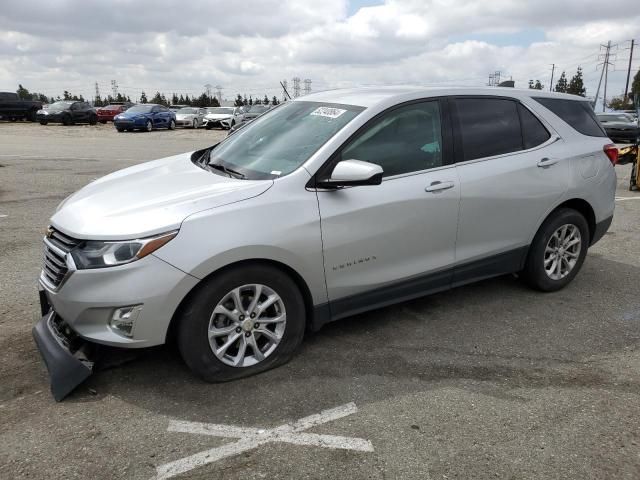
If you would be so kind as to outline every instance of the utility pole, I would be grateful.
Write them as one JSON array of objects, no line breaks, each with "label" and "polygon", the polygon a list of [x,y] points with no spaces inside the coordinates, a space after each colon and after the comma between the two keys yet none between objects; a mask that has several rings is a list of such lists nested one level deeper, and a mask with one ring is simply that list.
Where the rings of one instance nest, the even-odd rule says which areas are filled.
[{"label": "utility pole", "polygon": [[[291,101],[291,96],[288,91],[287,88],[287,80],[284,80],[280,82],[280,83],[283,89],[284,95],[283,94],[283,99],[285,102],[288,96],[289,101],[290,99]],[[284,96],[285,94],[286,96],[286,97]]]},{"label": "utility pole", "polygon": [[[599,64],[598,66],[602,65],[602,69],[593,105],[594,109],[595,109],[597,102],[601,85],[604,77],[605,80],[604,92],[603,99],[603,112],[606,108],[606,93],[609,65],[613,65],[610,61],[611,55],[610,51],[612,47],[616,47],[618,45],[611,45],[611,41],[608,41],[607,45],[601,45],[601,49],[604,48],[606,49],[604,55],[603,63]],[[602,56],[603,54],[599,55]]]},{"label": "utility pole", "polygon": [[115,80],[111,80],[111,82],[112,94],[114,99],[117,97],[118,89],[117,81]]},{"label": "utility pole", "polygon": [[95,82],[95,94],[94,103],[95,105],[95,101],[97,101],[100,96],[99,87],[98,82]]},{"label": "utility pole", "polygon": [[298,77],[295,77],[292,79],[293,83],[294,98],[296,98],[300,96],[300,80],[302,80]]},{"label": "utility pole", "polygon": [[220,85],[216,85],[218,86],[215,86],[216,92],[216,96],[220,105],[222,105],[222,88]]},{"label": "utility pole", "polygon": [[555,68],[555,64],[552,64],[552,68],[551,77],[550,86],[549,90],[552,91],[553,87],[553,81]]},{"label": "utility pole", "polygon": [[634,43],[634,39],[632,39],[631,42],[630,48],[630,52],[628,66],[628,70],[626,80],[625,92],[624,97],[624,101],[626,104],[628,97],[628,91],[630,76],[631,69],[633,56]]},{"label": "utility pole", "polygon": [[306,79],[303,81],[304,85],[304,95],[307,95],[311,93],[311,85],[312,81],[310,79]]},{"label": "utility pole", "polygon": [[209,97],[210,99],[211,95],[212,85],[210,84],[205,84],[204,87],[208,98]]}]

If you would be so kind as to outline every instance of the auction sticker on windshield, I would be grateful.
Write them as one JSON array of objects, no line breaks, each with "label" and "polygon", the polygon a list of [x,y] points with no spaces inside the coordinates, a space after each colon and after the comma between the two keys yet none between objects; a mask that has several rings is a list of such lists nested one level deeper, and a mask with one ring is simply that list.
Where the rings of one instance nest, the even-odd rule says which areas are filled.
[{"label": "auction sticker on windshield", "polygon": [[347,111],[346,110],[337,108],[329,107],[319,107],[309,114],[312,115],[321,116],[331,118],[337,118]]}]

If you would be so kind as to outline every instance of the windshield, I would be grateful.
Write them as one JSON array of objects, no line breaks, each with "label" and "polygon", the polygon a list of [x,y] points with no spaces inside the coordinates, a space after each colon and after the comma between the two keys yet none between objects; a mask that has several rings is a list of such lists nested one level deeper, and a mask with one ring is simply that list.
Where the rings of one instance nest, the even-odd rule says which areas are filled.
[{"label": "windshield", "polygon": [[64,110],[70,107],[74,102],[68,101],[59,101],[61,102],[56,102],[52,104],[47,108],[50,110]]},{"label": "windshield", "polygon": [[624,122],[628,122],[632,120],[631,118],[624,114],[599,114],[597,116],[599,120],[609,121]]},{"label": "windshield", "polygon": [[198,109],[194,108],[182,108],[178,110],[177,113],[182,114],[196,114],[198,113]]},{"label": "windshield", "polygon": [[127,113],[147,113],[151,112],[151,111],[154,106],[155,105],[135,105],[127,110]]},{"label": "windshield", "polygon": [[262,113],[268,110],[268,108],[267,106],[257,105],[252,105],[247,112],[250,113]]},{"label": "windshield", "polygon": [[365,109],[359,106],[296,101],[286,103],[272,110],[239,130],[216,147],[210,153],[209,164],[218,164],[241,173],[246,179],[261,179],[276,178],[289,174],[301,165],[327,141]]},{"label": "windshield", "polygon": [[209,108],[208,107],[207,112],[213,114],[233,114],[233,108],[213,107],[214,108]]}]

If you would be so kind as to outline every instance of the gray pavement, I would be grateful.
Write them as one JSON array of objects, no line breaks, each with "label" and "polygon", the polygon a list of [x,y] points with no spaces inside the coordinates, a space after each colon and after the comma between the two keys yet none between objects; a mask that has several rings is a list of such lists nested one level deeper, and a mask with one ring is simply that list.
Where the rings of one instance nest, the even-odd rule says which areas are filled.
[{"label": "gray pavement", "polygon": [[143,351],[136,360],[97,374],[59,405],[50,397],[46,372],[33,343],[29,329],[38,318],[36,283],[41,261],[41,238],[50,214],[65,196],[103,174],[140,162],[211,145],[225,134],[218,131],[187,131],[117,134],[110,125],[64,127],[0,122],[0,478],[50,479],[55,478],[153,478],[157,467],[219,446],[225,448],[236,439],[167,430],[172,419],[247,427],[273,428],[353,401],[356,413],[310,428],[308,433],[358,438],[371,442],[372,452],[271,442],[188,471],[177,478],[228,479],[292,478],[409,479],[496,478],[583,479],[640,478],[640,193],[627,191],[629,166],[618,167],[620,197],[611,231],[590,251],[581,273],[569,287],[554,294],[541,294],[527,289],[513,276],[501,277],[336,322],[307,337],[296,357],[287,365],[255,377],[213,386],[194,378],[171,345]]}]

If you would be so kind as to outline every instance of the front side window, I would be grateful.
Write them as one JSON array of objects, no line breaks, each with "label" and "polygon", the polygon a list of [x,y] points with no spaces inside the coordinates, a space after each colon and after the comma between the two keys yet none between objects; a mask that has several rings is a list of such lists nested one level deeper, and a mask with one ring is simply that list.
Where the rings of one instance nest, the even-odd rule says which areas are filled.
[{"label": "front side window", "polygon": [[523,150],[523,144],[517,105],[515,101],[497,98],[458,98],[454,100],[457,113],[463,150],[463,157],[465,161]]},{"label": "front side window", "polygon": [[408,105],[395,109],[374,120],[372,125],[350,142],[341,152],[340,160],[348,160],[353,159],[370,162],[381,166],[386,177],[443,166],[441,123],[440,111],[438,101],[428,101]]},{"label": "front side window", "polygon": [[293,172],[307,160],[326,142],[365,109],[360,106],[301,101],[293,101],[282,105],[267,112],[228,137],[210,152],[208,164],[220,165],[239,172],[247,179],[261,179],[276,178]]}]

